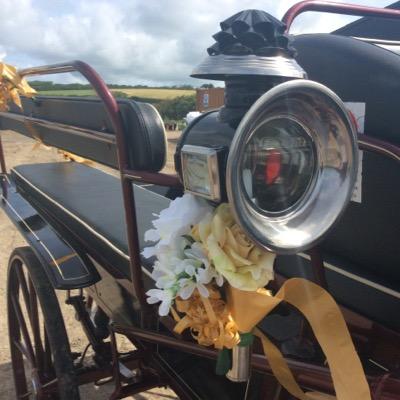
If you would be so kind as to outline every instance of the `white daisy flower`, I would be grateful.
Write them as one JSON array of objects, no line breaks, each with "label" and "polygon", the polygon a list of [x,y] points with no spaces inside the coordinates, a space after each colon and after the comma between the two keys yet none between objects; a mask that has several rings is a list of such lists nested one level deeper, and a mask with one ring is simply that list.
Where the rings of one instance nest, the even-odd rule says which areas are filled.
[{"label": "white daisy flower", "polygon": [[175,296],[172,290],[151,289],[145,293],[148,296],[147,301],[150,304],[155,304],[161,302],[159,307],[158,312],[160,316],[165,316],[169,314],[169,311]]}]

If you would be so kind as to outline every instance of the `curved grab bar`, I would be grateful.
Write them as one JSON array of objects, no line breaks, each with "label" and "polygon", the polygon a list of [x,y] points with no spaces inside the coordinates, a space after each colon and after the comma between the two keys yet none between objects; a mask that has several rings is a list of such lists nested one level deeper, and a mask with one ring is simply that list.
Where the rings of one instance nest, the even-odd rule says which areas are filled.
[{"label": "curved grab bar", "polygon": [[123,124],[118,104],[109,88],[101,77],[91,66],[84,62],[79,60],[23,69],[17,71],[20,75],[25,77],[30,76],[55,74],[73,72],[79,72],[91,85],[99,97],[103,102],[112,124],[115,132],[118,152],[119,166],[123,180],[128,176],[133,176],[137,180],[141,180],[144,182],[167,186],[181,186],[180,180],[174,175],[169,175],[162,173],[157,173],[142,171],[130,170],[128,163],[128,157],[126,153],[125,141]]},{"label": "curved grab bar", "polygon": [[[142,308],[145,312],[149,309],[144,292],[140,254],[140,250],[137,223],[135,203],[132,181],[133,177],[127,172],[132,172],[136,173],[135,178],[140,180],[142,172],[130,171],[129,168],[123,124],[118,104],[112,93],[98,73],[89,64],[75,59],[75,61],[23,69],[18,71],[20,75],[25,77],[29,76],[54,74],[72,72],[78,72],[86,78],[103,102],[112,124],[115,132],[118,157],[118,164],[121,176],[122,193],[123,197],[125,213],[129,255],[130,257],[130,268],[133,290],[137,297]],[[144,172],[144,175],[150,180],[157,180],[161,181],[167,177],[163,174],[149,173]],[[170,177],[172,182],[174,177]]]},{"label": "curved grab bar", "polygon": [[400,10],[372,7],[353,4],[341,3],[323,0],[305,0],[293,5],[285,14],[281,20],[287,25],[286,33],[288,33],[295,18],[304,12],[311,11],[331,13],[364,17],[370,17],[389,18],[400,19]]},{"label": "curved grab bar", "polygon": [[[26,77],[26,76],[43,75],[64,73],[71,72],[78,72],[86,78],[103,102],[112,124],[115,131],[117,146],[124,145],[123,129],[123,125],[119,110],[118,104],[111,92],[104,81],[96,71],[91,66],[84,62],[77,60],[68,62],[23,69],[18,71],[19,75]],[[128,167],[127,158],[124,151],[119,151],[119,163],[120,170],[124,169]]]}]

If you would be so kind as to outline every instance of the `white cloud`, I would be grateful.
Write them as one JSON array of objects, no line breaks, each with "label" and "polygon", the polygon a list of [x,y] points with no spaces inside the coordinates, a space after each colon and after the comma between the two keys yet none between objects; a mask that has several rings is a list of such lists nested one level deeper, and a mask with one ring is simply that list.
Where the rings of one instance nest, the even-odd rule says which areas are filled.
[{"label": "white cloud", "polygon": [[[21,67],[59,62],[74,59],[80,59],[94,66],[108,82],[136,84],[134,83],[163,84],[189,82],[188,76],[193,68],[206,54],[205,49],[214,42],[210,36],[219,30],[219,23],[236,12],[248,8],[260,8],[280,18],[288,8],[297,1],[293,0],[179,0],[69,0],[0,0],[0,57]],[[300,17],[293,27],[293,32],[330,31],[347,23],[350,19],[342,16],[312,13]],[[388,5],[390,1],[378,0],[362,0],[362,4],[380,6]]]}]

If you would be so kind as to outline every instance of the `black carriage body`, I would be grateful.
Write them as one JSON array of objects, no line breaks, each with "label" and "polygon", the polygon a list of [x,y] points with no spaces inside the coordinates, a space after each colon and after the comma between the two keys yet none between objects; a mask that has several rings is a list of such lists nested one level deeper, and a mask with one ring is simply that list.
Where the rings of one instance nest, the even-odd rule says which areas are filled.
[{"label": "black carriage body", "polygon": [[[155,285],[151,276],[152,261],[139,256],[145,246],[143,233],[151,227],[151,220],[182,191],[179,179],[158,173],[165,161],[165,137],[156,112],[151,106],[127,100],[117,101],[118,113],[113,114],[99,100],[74,98],[64,99],[38,96],[35,100],[23,99],[24,111],[13,108],[10,113],[0,113],[0,129],[12,129],[51,145],[120,170],[121,179],[85,165],[72,162],[18,166],[3,181],[2,206],[35,251],[54,286],[60,289],[84,288],[115,325],[114,330],[128,336],[139,349],[151,349],[148,358],[182,398],[201,399],[242,399],[247,385],[232,383],[214,373],[216,352],[187,342],[186,337],[177,339],[171,332],[171,319],[156,319],[143,302],[143,293]],[[361,349],[368,355],[367,343],[378,333],[387,341],[385,350],[373,348],[377,363],[391,368],[397,361],[399,338],[400,275],[396,266],[400,260],[399,246],[400,222],[397,207],[400,201],[400,191],[392,183],[400,180],[400,154],[396,106],[400,101],[400,65],[399,56],[375,45],[348,38],[325,35],[306,35],[294,38],[298,61],[312,79],[323,83],[339,94],[344,101],[367,103],[365,135],[360,135],[359,146],[364,151],[363,164],[362,203],[351,203],[339,224],[321,245],[319,254],[324,258],[327,286],[340,304]],[[292,310],[283,309],[265,319],[259,326],[281,345],[292,369],[302,385],[332,393],[328,368],[314,365],[324,361],[317,347],[308,343],[297,346],[295,341],[302,329],[301,318]],[[225,181],[226,158],[237,126],[220,118],[219,109],[198,117],[182,134],[175,156],[177,172],[181,174],[180,151],[185,144],[222,149],[220,160],[221,181]],[[278,256],[275,268],[278,282],[293,276],[303,276],[316,281],[315,253],[296,256]],[[252,361],[255,371],[250,382],[247,399],[273,398],[277,387],[270,377],[270,367],[257,349]],[[395,400],[400,383],[397,379],[387,378],[390,384],[382,399]],[[366,367],[371,381],[382,375],[368,363]],[[371,80],[370,76],[376,70],[382,71],[383,80]],[[65,279],[63,268],[75,279]],[[135,257],[140,260],[140,270],[135,267]],[[120,130],[115,122],[118,115],[121,123]],[[131,193],[135,202],[127,200]],[[347,62],[350,54],[354,63]],[[150,344],[158,344],[156,351]],[[142,284],[141,294],[136,290]]]}]

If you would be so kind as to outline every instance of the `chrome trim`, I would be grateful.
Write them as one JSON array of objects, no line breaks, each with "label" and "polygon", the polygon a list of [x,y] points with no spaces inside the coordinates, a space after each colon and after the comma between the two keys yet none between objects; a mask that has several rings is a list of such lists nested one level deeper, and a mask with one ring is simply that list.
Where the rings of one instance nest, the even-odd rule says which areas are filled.
[{"label": "chrome trim", "polygon": [[378,45],[387,45],[400,46],[400,41],[396,40],[390,40],[373,38],[361,37],[353,36],[353,38],[361,41]]},{"label": "chrome trim", "polygon": [[251,369],[251,356],[252,350],[251,346],[245,346],[235,345],[232,350],[232,355],[231,368],[226,375],[229,380],[233,382],[246,382],[250,379]]},{"label": "chrome trim", "polygon": [[[324,261],[323,264],[324,268],[328,269],[363,284],[383,293],[394,297],[400,300],[400,292],[396,291],[357,275],[350,272],[344,270],[338,267]],[[311,261],[311,257],[307,254],[303,253],[299,253],[298,255],[306,260]]]},{"label": "chrome trim", "polygon": [[[227,177],[226,182],[228,198],[237,222],[250,238],[261,247],[282,254],[293,254],[311,247],[324,236],[342,213],[350,200],[356,179],[358,163],[358,150],[356,133],[345,106],[338,96],[325,86],[316,82],[303,80],[293,80],[276,86],[259,98],[246,114],[237,129],[231,145],[227,163]],[[243,191],[241,168],[245,144],[258,124],[262,121],[277,115],[283,115],[301,121],[311,134],[316,150],[316,182],[307,189],[305,201],[300,203],[286,214],[277,216],[263,215],[254,208]]]},{"label": "chrome trim", "polygon": [[400,41],[392,40],[376,39],[372,38],[356,37],[351,37],[353,38],[360,41],[371,44],[389,51],[397,55],[400,55]]},{"label": "chrome trim", "polygon": [[191,76],[199,78],[220,79],[228,75],[238,76],[243,75],[247,76],[249,75],[274,76],[290,78],[306,78],[306,73],[293,58],[286,58],[281,56],[273,57],[265,57],[253,55],[236,56],[222,55],[210,56],[206,57],[193,71]]},{"label": "chrome trim", "polygon": [[[400,155],[392,151],[383,145],[373,143],[363,139],[358,138],[358,144],[361,145],[362,150],[367,150],[374,151],[379,154],[383,153],[387,155],[397,161],[400,161]],[[394,145],[388,144],[392,147]]]}]

